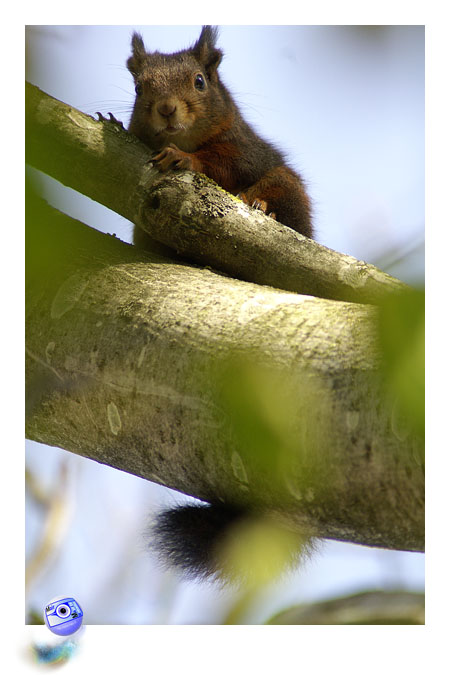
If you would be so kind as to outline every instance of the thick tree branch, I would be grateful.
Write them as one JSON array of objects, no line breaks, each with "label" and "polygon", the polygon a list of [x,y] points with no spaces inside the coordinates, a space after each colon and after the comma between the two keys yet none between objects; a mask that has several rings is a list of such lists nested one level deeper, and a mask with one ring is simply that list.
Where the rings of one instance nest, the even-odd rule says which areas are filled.
[{"label": "thick tree branch", "polygon": [[[423,491],[422,444],[402,423],[394,402],[387,397],[377,375],[379,357],[374,324],[378,312],[374,307],[302,296],[231,279],[210,271],[153,257],[51,210],[33,205],[30,209],[27,282],[27,344],[28,438],[72,451],[207,500],[236,502],[277,512],[292,525],[322,536],[384,547],[423,550]],[[247,451],[221,403],[227,364],[237,354],[250,354],[259,367],[276,371],[282,380],[294,442],[276,471],[259,456]]]},{"label": "thick tree branch", "polygon": [[187,172],[172,173],[162,176],[149,164],[149,149],[116,125],[98,121],[58,101],[31,85],[26,84],[27,160],[33,166],[110,208],[136,224],[157,241],[174,249],[188,259],[225,272],[237,278],[296,292],[334,299],[375,304],[388,293],[404,290],[406,286],[373,266],[326,248],[246,206],[241,201],[225,192],[204,176]]}]

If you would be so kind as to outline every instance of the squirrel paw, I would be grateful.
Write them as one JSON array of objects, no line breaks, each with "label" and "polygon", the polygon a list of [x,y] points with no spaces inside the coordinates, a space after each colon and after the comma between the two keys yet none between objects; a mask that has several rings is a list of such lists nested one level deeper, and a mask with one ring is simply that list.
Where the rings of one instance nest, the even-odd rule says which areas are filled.
[{"label": "squirrel paw", "polygon": [[160,172],[164,172],[172,168],[177,169],[195,170],[193,159],[191,155],[180,150],[176,145],[171,143],[155,155],[152,158],[152,162]]},{"label": "squirrel paw", "polygon": [[[276,220],[276,214],[273,212],[267,213],[268,206],[267,201],[257,198],[251,202],[251,207],[261,211],[265,214],[272,218]],[[248,205],[250,205],[245,193],[238,193],[237,196],[239,198]]]},{"label": "squirrel paw", "polygon": [[123,129],[124,129],[124,126],[122,122],[116,119],[114,115],[110,112],[108,112],[109,118],[104,117],[102,113],[98,112],[94,113],[99,116],[98,117],[98,121],[111,123],[117,125]]}]

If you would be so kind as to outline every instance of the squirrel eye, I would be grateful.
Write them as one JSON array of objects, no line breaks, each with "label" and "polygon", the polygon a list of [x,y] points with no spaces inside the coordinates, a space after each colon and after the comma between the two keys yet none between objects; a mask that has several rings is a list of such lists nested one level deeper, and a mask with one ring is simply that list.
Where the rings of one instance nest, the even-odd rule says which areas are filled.
[{"label": "squirrel eye", "polygon": [[196,89],[200,90],[204,90],[205,88],[205,81],[203,75],[199,73],[199,74],[196,75],[194,85]]},{"label": "squirrel eye", "polygon": [[143,89],[142,84],[138,83],[135,87],[135,91],[137,95],[137,96],[141,96],[143,92]]}]

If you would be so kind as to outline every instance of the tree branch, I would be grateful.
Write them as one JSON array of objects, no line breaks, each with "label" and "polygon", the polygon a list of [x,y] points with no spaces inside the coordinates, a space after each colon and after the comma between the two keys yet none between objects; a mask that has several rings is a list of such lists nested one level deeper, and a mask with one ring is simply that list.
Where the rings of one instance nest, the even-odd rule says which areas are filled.
[{"label": "tree branch", "polygon": [[[234,280],[205,269],[167,262],[89,228],[49,208],[32,204],[28,210],[27,325],[27,438],[64,448],[206,500],[238,503],[276,512],[291,525],[316,535],[383,547],[423,550],[423,475],[421,442],[402,423],[377,374],[379,355],[375,331],[376,309],[370,306],[308,297]],[[231,381],[226,375],[234,358],[250,354],[258,376],[267,369],[282,403],[269,399],[292,433],[268,453],[249,450],[233,421],[233,406],[227,408],[225,392],[235,382],[244,388],[243,368],[231,369]],[[261,385],[250,391],[256,398]],[[101,134],[111,132],[96,124]]]},{"label": "tree branch", "polygon": [[380,625],[397,624],[404,625],[425,623],[425,598],[423,593],[419,593],[401,590],[394,591],[369,591],[315,603],[297,606],[281,612],[269,620],[267,624],[289,625],[293,624],[330,625],[342,624],[347,625]]},{"label": "tree branch", "polygon": [[373,266],[327,248],[303,236],[244,204],[201,174],[179,172],[161,175],[149,163],[149,149],[117,125],[98,121],[47,95],[32,85],[26,84],[27,162],[63,183],[101,203],[133,222],[155,240],[175,250],[189,260],[211,266],[236,278],[318,297],[366,303],[377,303],[388,293],[406,290],[404,284]]}]

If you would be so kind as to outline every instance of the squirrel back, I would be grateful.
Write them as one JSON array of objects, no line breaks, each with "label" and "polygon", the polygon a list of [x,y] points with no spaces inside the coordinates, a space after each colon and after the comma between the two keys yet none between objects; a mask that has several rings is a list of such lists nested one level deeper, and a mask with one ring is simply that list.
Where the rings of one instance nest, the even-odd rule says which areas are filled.
[{"label": "squirrel back", "polygon": [[[217,27],[204,26],[196,43],[189,49],[170,54],[146,51],[142,37],[136,32],[132,38],[132,53],[126,64],[134,79],[136,95],[129,130],[151,149],[153,163],[162,172],[172,169],[186,169],[203,173],[218,183],[221,187],[307,237],[312,237],[310,202],[302,178],[287,165],[283,155],[275,146],[261,138],[243,118],[231,95],[220,79],[218,68],[224,53],[216,47]],[[201,506],[183,506],[160,513],[152,532],[152,548],[170,565],[180,569],[189,576],[220,576],[218,546],[224,537],[247,516],[241,509],[231,505],[212,504]],[[145,233],[135,227],[134,241],[137,245],[152,248]]]},{"label": "squirrel back", "polygon": [[217,27],[204,26],[196,43],[189,49],[170,54],[146,51],[142,37],[136,32],[132,38],[132,53],[126,64],[134,79],[136,95],[129,131],[135,135],[153,151],[152,161],[160,171],[175,169],[187,169],[203,173],[214,180],[224,189],[304,235],[312,238],[311,211],[310,202],[301,177],[286,164],[283,154],[272,144],[262,139],[243,118],[231,95],[221,80],[217,69],[224,53],[216,47]]}]

